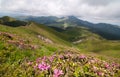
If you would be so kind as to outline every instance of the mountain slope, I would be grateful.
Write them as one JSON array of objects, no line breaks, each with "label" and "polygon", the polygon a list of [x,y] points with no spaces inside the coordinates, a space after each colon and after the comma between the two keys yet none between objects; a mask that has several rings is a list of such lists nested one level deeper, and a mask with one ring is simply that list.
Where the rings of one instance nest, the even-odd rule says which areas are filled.
[{"label": "mountain slope", "polygon": [[84,21],[73,16],[64,17],[60,18],[48,16],[49,17],[27,17],[23,20],[27,20],[30,21],[28,20],[34,21],[38,23],[40,23],[44,24],[48,26],[56,27],[60,28],[65,29],[68,27],[73,27],[80,26],[88,28],[92,31],[91,32],[97,33],[98,34],[104,38],[110,40],[120,40],[120,34],[119,36],[120,31],[120,27],[116,25],[113,25],[104,23],[94,24],[90,22],[86,21]]}]

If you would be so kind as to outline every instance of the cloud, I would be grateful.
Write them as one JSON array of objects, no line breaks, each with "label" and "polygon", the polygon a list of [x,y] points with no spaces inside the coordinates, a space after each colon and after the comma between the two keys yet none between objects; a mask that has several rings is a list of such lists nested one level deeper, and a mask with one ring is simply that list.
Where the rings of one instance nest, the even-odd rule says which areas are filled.
[{"label": "cloud", "polygon": [[108,21],[109,19],[111,20],[118,21],[120,18],[120,0],[0,0],[0,11],[4,12],[15,13],[19,13],[29,15],[46,16],[52,15],[53,16],[63,16],[74,15],[80,17],[82,17],[88,19],[92,18],[96,20],[95,18],[99,18],[104,20],[102,21]]},{"label": "cloud", "polygon": [[110,0],[112,1],[108,0],[98,0],[100,1],[96,0],[82,0],[82,2],[86,3],[93,6],[99,6],[108,5],[110,3],[116,1],[114,0]]}]

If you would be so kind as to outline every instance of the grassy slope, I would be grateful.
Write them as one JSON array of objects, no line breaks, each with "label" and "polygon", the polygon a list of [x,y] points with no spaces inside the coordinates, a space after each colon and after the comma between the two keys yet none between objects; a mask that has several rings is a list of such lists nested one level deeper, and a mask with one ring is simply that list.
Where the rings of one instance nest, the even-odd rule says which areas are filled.
[{"label": "grassy slope", "polygon": [[[55,31],[49,28],[42,25],[37,24],[33,23],[29,24],[31,25],[16,27],[12,27],[1,25],[0,27],[1,27],[0,31],[3,31],[13,33],[20,35],[20,36],[25,38],[28,39],[36,39],[37,37],[38,34],[39,36],[39,34],[45,37],[50,39],[56,43],[63,45],[69,45],[71,44],[59,38],[53,34],[53,32],[57,33]],[[36,40],[31,40],[33,41],[32,42],[36,41]],[[37,41],[39,40],[37,38],[37,40]]]},{"label": "grassy slope", "polygon": [[[16,40],[16,39],[14,40],[13,38],[13,41],[18,41],[20,40],[18,39],[22,40],[26,40],[25,44],[37,45],[38,47],[35,51],[34,49],[34,53],[33,50],[29,49],[20,49],[16,46],[12,45],[14,44],[9,44],[8,45],[7,40],[11,40],[9,38],[0,36],[1,39],[4,38],[3,40],[0,40],[1,53],[1,57],[2,57],[7,54],[9,53],[10,55],[12,54],[16,56],[17,57],[19,57],[17,60],[24,58],[27,56],[28,57],[32,56],[32,58],[39,57],[37,56],[49,55],[54,52],[58,50],[62,50],[69,49],[68,47],[71,45],[67,42],[59,38],[53,34],[52,35],[52,31],[51,29],[49,30],[45,27],[42,26],[44,25],[36,25],[32,23],[32,24],[27,26],[11,27],[3,25],[0,25],[0,32],[4,32],[9,33],[17,36],[14,36],[14,38],[19,38]],[[55,43],[53,44],[45,43],[45,42],[37,37],[38,34],[39,36],[39,34],[50,39]],[[10,51],[13,51],[13,53],[10,53]],[[8,53],[6,52],[7,50],[8,52]],[[20,56],[19,54],[20,54],[22,55]],[[4,53],[5,51],[5,55]],[[17,53],[18,55],[16,55]],[[7,60],[7,57],[6,58]]]},{"label": "grassy slope", "polygon": [[109,57],[120,58],[120,54],[119,56],[120,52],[119,53],[120,49],[120,42],[119,41],[115,41],[101,40],[97,41],[99,40],[88,40],[86,41],[85,41],[77,45],[78,47],[81,51],[84,51],[89,52],[87,51],[92,52],[93,52],[100,55],[108,56]]},{"label": "grassy slope", "polygon": [[[15,33],[15,36],[13,36],[13,41],[25,40],[27,40],[23,43],[33,45],[37,45],[37,48],[34,50],[28,48],[22,49],[21,50],[18,46],[11,44],[8,43],[7,40],[12,40],[7,36],[0,36],[0,59],[1,63],[0,68],[0,76],[6,77],[11,76],[15,77],[18,76],[31,76],[32,74],[31,67],[29,68],[22,68],[27,66],[24,66],[30,61],[32,60],[33,61],[37,58],[43,56],[50,55],[56,51],[59,51],[72,50],[73,52],[76,51],[76,48],[74,47],[71,48],[71,44],[70,43],[63,40],[56,36],[57,35],[59,35],[59,33],[49,28],[42,25],[34,24],[36,23],[32,23],[29,25],[25,26],[13,27],[2,25],[0,25],[0,32],[6,32],[14,35]],[[41,40],[37,37],[37,35],[41,35],[50,39],[55,43],[53,44],[46,43]],[[85,43],[88,44],[88,43],[89,42]],[[88,51],[90,51],[89,49]],[[84,51],[83,53],[85,53]],[[119,48],[118,49],[119,51]],[[3,67],[5,68],[2,68]]]}]

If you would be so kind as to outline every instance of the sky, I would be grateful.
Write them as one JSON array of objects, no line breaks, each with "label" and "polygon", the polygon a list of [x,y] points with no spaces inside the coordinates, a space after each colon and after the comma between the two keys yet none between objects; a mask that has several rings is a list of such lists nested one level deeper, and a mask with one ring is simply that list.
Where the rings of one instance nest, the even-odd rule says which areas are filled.
[{"label": "sky", "polygon": [[78,17],[78,18],[93,22],[97,23],[100,22],[110,23],[120,25],[120,0],[0,0],[0,14],[14,14],[18,15],[20,14],[25,15],[42,16],[68,16],[72,15]]}]

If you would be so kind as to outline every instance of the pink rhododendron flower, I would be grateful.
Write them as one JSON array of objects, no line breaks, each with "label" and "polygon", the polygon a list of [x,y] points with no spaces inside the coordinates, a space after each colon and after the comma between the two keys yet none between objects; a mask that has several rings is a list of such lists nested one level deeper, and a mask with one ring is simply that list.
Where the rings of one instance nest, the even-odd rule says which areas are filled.
[{"label": "pink rhododendron flower", "polygon": [[65,57],[62,55],[59,56],[61,60],[62,59]]},{"label": "pink rhododendron flower", "polygon": [[40,64],[38,64],[38,68],[43,71],[46,70],[50,69],[50,65],[47,64],[43,62]]},{"label": "pink rhododendron flower", "polygon": [[32,65],[33,62],[30,62],[30,61],[26,64],[31,65]]},{"label": "pink rhododendron flower", "polygon": [[95,63],[97,61],[93,60],[90,60],[90,63]]},{"label": "pink rhododendron flower", "polygon": [[109,69],[107,68],[109,68],[109,64],[105,64],[105,68]]},{"label": "pink rhododendron flower", "polygon": [[40,58],[37,58],[36,61],[36,63],[39,63],[40,62]]},{"label": "pink rhododendron flower", "polygon": [[98,77],[99,76],[103,76],[105,74],[101,72],[97,72]]},{"label": "pink rhododendron flower", "polygon": [[120,67],[120,65],[116,63],[112,63],[112,67]]},{"label": "pink rhododendron flower", "polygon": [[38,67],[35,65],[34,68],[35,69]]},{"label": "pink rhododendron flower", "polygon": [[70,57],[73,55],[70,53],[68,53],[67,56]]},{"label": "pink rhododendron flower", "polygon": [[86,58],[86,56],[84,55],[80,55],[79,58],[82,59]]},{"label": "pink rhododendron flower", "polygon": [[42,59],[42,61],[45,61],[47,58],[45,55]]},{"label": "pink rhododendron flower", "polygon": [[49,58],[50,62],[52,62],[54,60],[54,56],[50,57]]},{"label": "pink rhododendron flower", "polygon": [[93,66],[93,71],[95,72],[99,69],[97,67]]},{"label": "pink rhododendron flower", "polygon": [[53,77],[60,77],[58,76],[63,75],[63,71],[58,69],[56,69],[55,68]]}]

